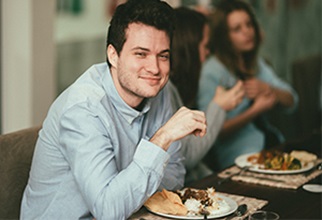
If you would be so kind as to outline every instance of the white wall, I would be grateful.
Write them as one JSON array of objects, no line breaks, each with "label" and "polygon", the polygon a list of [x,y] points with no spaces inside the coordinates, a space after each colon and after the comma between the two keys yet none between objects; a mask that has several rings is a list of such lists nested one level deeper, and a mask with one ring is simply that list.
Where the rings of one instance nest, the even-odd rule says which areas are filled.
[{"label": "white wall", "polygon": [[101,37],[105,37],[108,25],[110,19],[107,14],[107,9],[109,1],[103,0],[94,0],[96,1],[88,0],[83,0],[84,7],[83,11],[78,15],[70,14],[61,12],[56,15],[55,20],[55,26],[54,39],[57,44],[62,43],[74,42],[87,41],[92,39],[96,39]]},{"label": "white wall", "polygon": [[1,87],[2,125],[2,133],[5,133],[41,124],[55,96],[54,43],[53,36],[55,9],[55,0],[1,0],[1,60],[1,71],[2,83]]}]

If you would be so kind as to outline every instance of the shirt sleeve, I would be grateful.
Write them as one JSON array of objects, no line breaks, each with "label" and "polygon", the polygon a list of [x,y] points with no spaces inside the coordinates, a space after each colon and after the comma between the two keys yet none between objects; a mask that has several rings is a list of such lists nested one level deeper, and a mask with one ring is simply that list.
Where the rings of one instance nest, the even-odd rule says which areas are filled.
[{"label": "shirt sleeve", "polygon": [[182,151],[185,158],[185,166],[187,170],[193,169],[202,159],[213,145],[215,142],[223,124],[225,120],[226,112],[215,103],[211,101],[208,106],[206,113],[207,125],[207,132],[205,136],[201,138],[193,135],[189,135],[182,140]]},{"label": "shirt sleeve", "polygon": [[97,219],[125,219],[141,207],[145,200],[155,192],[161,182],[169,160],[169,154],[147,140],[141,140],[138,144],[133,160],[125,170],[118,170],[113,151],[113,141],[98,117],[91,111],[85,107],[80,111],[79,106],[77,111],[73,108],[69,110],[62,116],[60,126],[60,143],[62,147],[61,151],[70,165],[71,170],[79,188],[79,190],[87,204],[90,211]]}]

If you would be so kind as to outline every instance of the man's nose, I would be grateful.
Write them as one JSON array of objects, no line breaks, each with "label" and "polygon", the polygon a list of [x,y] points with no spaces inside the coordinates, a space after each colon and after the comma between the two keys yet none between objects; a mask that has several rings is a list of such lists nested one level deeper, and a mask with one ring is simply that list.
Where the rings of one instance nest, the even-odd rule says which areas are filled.
[{"label": "man's nose", "polygon": [[158,57],[150,57],[150,58],[147,63],[146,66],[146,70],[151,73],[154,74],[158,74],[159,72],[159,62],[157,58]]}]

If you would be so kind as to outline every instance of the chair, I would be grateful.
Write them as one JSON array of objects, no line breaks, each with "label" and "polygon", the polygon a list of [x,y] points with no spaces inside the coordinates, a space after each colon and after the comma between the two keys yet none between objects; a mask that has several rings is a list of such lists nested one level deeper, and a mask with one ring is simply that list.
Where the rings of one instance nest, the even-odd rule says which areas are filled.
[{"label": "chair", "polygon": [[292,73],[294,88],[298,92],[299,98],[299,102],[297,120],[298,124],[299,134],[305,134],[310,133],[315,130],[321,130],[321,98],[320,94],[321,84],[321,68],[322,58],[320,53],[316,55],[312,55],[295,61],[292,66]]},{"label": "chair", "polygon": [[30,168],[35,145],[37,139],[40,126],[29,128],[6,134],[0,135],[0,219],[19,219],[21,201],[24,190],[28,181]]}]

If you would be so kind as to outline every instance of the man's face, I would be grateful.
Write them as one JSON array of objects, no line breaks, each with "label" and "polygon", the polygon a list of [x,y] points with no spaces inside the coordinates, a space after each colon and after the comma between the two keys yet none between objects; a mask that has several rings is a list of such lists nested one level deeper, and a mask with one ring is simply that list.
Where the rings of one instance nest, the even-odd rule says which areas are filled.
[{"label": "man's face", "polygon": [[112,64],[112,76],[117,89],[124,101],[132,107],[136,107],[141,103],[144,98],[148,98],[156,96],[165,85],[168,79],[170,68],[170,40],[166,33],[166,32],[158,30],[153,27],[138,23],[131,23],[126,31],[126,40],[118,57],[112,45],[110,45],[108,49],[114,51],[109,59]]}]

